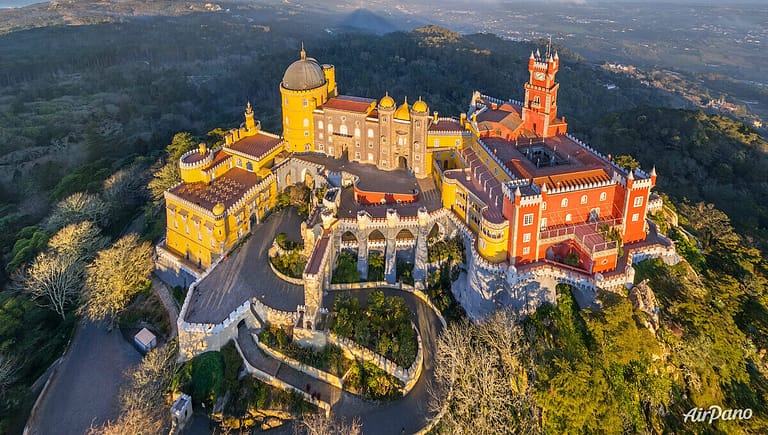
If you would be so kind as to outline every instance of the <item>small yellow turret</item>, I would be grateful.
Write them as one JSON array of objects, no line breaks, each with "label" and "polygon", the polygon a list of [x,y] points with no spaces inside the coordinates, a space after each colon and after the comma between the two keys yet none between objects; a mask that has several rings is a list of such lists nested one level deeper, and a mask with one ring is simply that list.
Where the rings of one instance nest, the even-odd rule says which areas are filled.
[{"label": "small yellow turret", "polygon": [[214,216],[218,217],[222,216],[225,212],[225,207],[223,203],[217,203],[213,208],[212,213],[213,211]]}]

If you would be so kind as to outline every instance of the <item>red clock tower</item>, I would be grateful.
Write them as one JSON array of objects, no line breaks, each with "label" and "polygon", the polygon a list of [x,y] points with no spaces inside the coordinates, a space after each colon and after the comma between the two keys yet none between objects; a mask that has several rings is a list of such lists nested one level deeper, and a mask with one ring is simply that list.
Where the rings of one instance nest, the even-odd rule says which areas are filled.
[{"label": "red clock tower", "polygon": [[532,51],[528,65],[530,75],[529,80],[525,85],[525,98],[523,103],[522,116],[525,128],[534,132],[541,137],[547,137],[566,133],[567,125],[564,119],[557,119],[557,94],[560,86],[555,80],[555,76],[559,69],[559,57],[557,53],[552,54],[548,51],[543,59],[537,49],[536,57]]}]

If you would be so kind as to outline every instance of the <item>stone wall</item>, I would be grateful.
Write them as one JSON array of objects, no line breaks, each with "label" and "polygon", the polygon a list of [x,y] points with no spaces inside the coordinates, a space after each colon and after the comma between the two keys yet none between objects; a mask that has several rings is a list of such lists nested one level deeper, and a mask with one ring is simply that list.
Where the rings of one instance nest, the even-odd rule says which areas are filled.
[{"label": "stone wall", "polygon": [[187,323],[180,317],[178,326],[179,336],[179,360],[187,360],[207,351],[218,351],[229,341],[237,337],[238,331],[238,325],[242,320],[250,328],[256,328],[260,326],[258,321],[250,309],[250,302],[246,301],[232,312],[223,322],[215,324],[199,323]]},{"label": "stone wall", "polygon": [[[407,368],[403,368],[396,363],[373,351],[356,343],[353,340],[338,336],[330,332],[328,334],[328,343],[340,347],[344,353],[345,357],[352,359],[360,359],[374,364],[385,372],[401,381],[404,385],[401,391],[404,395],[408,394],[416,383],[423,369],[423,361],[424,357],[421,338],[417,331],[416,335],[417,339],[417,354],[415,359],[411,366]],[[411,326],[416,329],[414,325]]]},{"label": "stone wall", "polygon": [[253,297],[249,303],[251,308],[251,309],[258,317],[263,322],[278,326],[294,326],[297,319],[297,313],[278,310],[270,307]]},{"label": "stone wall", "polygon": [[185,289],[199,278],[199,273],[192,268],[188,267],[181,262],[178,257],[165,249],[163,239],[155,248],[155,253],[154,272],[160,279],[171,287],[179,286]]},{"label": "stone wall", "polygon": [[192,297],[198,283],[207,277],[210,272],[221,262],[221,258],[215,262],[190,286],[180,312],[177,323],[179,338],[179,360],[183,361],[208,351],[218,351],[230,340],[236,338],[238,325],[241,321],[245,321],[246,327],[255,328],[261,327],[259,321],[250,309],[251,305],[250,301],[245,301],[228,315],[221,323],[191,323],[185,321],[187,311]]},{"label": "stone wall", "polygon": [[330,417],[331,404],[327,402],[313,398],[310,394],[275,377],[258,369],[250,364],[243,354],[238,342],[235,340],[236,347],[244,363],[246,371],[252,376],[266,383],[282,390],[295,392],[301,395],[305,401],[311,403],[321,409],[325,412],[326,417]]},{"label": "stone wall", "polygon": [[270,258],[268,262],[271,269],[276,276],[282,280],[288,282],[292,284],[304,286],[304,280],[300,278],[294,278],[286,275],[277,270]]},{"label": "stone wall", "polygon": [[259,341],[257,337],[253,337],[257,345],[261,350],[271,357],[284,363],[291,367],[317,379],[343,390],[343,383],[342,379],[327,372],[301,362],[285,355],[279,351],[270,347]]}]

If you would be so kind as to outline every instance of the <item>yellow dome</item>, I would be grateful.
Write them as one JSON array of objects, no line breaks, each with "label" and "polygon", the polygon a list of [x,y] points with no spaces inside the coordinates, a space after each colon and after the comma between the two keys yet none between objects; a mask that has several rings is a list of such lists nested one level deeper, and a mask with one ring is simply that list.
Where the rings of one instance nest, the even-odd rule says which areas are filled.
[{"label": "yellow dome", "polygon": [[392,108],[395,106],[395,102],[393,98],[388,95],[388,93],[380,100],[379,105],[382,108]]},{"label": "yellow dome", "polygon": [[410,121],[410,113],[409,106],[407,102],[407,98],[406,98],[403,104],[399,106],[395,112],[394,117],[396,119]]},{"label": "yellow dome", "polygon": [[412,108],[414,112],[422,113],[426,113],[428,111],[428,107],[426,103],[423,100],[419,99],[418,101],[413,104]]},{"label": "yellow dome", "polygon": [[223,203],[217,203],[213,208],[213,210],[212,211],[215,216],[219,216],[223,215],[225,211],[225,207]]}]

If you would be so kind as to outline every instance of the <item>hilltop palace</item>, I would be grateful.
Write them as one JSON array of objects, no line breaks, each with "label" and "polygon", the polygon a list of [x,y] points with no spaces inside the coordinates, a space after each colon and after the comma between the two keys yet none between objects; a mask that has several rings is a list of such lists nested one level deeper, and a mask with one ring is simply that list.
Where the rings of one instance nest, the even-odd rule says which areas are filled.
[{"label": "hilltop palace", "polygon": [[[369,253],[376,251],[384,255],[386,282],[396,284],[396,258],[403,258],[414,264],[415,288],[422,288],[431,266],[427,258],[428,245],[436,237],[463,237],[467,266],[452,290],[471,317],[477,318],[504,305],[528,314],[544,301],[556,302],[555,283],[569,283],[594,299],[595,289],[618,290],[634,280],[632,263],[648,257],[675,258],[674,246],[646,220],[646,214],[662,208],[660,197],[650,193],[657,180],[656,171],[627,170],[567,133],[567,122],[557,114],[559,83],[554,80],[561,64],[557,53],[532,53],[528,62],[529,78],[524,87],[524,101],[503,100],[473,92],[467,112],[455,117],[441,117],[420,98],[398,104],[389,94],[379,100],[338,94],[334,67],[306,56],[302,48],[300,58],[288,67],[280,84],[283,136],[262,131],[249,103],[242,126],[229,132],[222,146],[211,150],[204,145],[183,155],[179,163],[182,182],[166,191],[167,235],[157,248],[157,273],[170,283],[191,285],[179,321],[182,351],[190,355],[220,346],[235,333],[233,325],[255,315],[296,322],[297,327],[313,329],[324,312],[323,297],[331,282],[335,260],[342,249],[357,253],[360,275],[367,277]],[[270,223],[262,220],[276,204],[277,193],[298,182],[315,189],[329,187],[324,197],[314,203],[307,220],[296,224],[308,260],[302,279],[275,279],[266,261],[241,258],[227,253],[249,233]],[[240,250],[262,242],[253,236]]]}]

